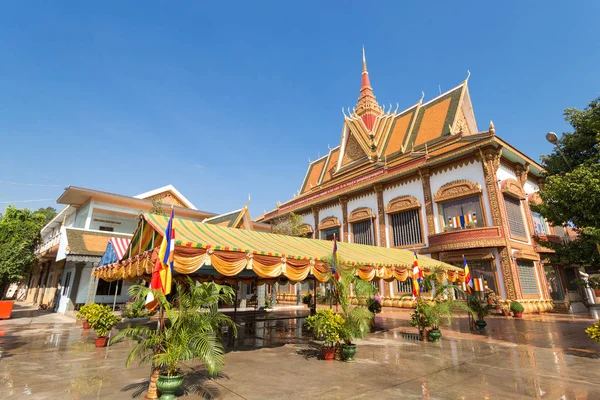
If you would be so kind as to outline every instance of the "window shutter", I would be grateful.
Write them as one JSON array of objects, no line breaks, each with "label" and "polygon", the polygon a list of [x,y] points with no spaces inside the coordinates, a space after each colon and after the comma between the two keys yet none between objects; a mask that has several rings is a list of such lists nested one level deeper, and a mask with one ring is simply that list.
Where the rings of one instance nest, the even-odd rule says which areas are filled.
[{"label": "window shutter", "polygon": [[508,196],[504,196],[504,197],[509,225],[511,235],[519,237],[526,238],[527,236],[526,230],[521,209],[521,201]]},{"label": "window shutter", "polygon": [[523,294],[531,294],[535,295],[538,294],[537,282],[534,268],[534,264],[532,261],[522,260],[517,260],[517,264],[522,291]]},{"label": "window shutter", "polygon": [[414,244],[419,244],[423,242],[419,209],[414,209],[391,215],[391,219],[393,238],[392,237],[393,246],[408,246]]},{"label": "window shutter", "polygon": [[372,226],[372,220],[368,219],[360,222],[352,223],[353,241],[355,243],[367,245],[374,245]]}]

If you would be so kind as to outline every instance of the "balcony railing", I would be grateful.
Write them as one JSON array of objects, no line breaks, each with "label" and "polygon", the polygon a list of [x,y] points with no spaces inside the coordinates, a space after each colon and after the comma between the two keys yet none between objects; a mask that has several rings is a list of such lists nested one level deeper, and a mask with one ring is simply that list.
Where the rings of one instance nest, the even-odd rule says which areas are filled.
[{"label": "balcony railing", "polygon": [[450,230],[445,231],[447,232],[431,235],[429,237],[429,251],[434,252],[473,248],[494,247],[503,246],[505,243],[503,231],[500,226],[491,226],[489,227],[469,228]]},{"label": "balcony railing", "polygon": [[54,234],[38,245],[35,251],[38,255],[43,253],[58,245],[60,241],[60,231],[59,231]]}]

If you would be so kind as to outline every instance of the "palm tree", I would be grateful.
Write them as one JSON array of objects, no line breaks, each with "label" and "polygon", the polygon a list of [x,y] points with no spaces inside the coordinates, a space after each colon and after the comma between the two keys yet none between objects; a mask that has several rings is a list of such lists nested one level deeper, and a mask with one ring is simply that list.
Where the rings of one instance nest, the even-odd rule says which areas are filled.
[{"label": "palm tree", "polygon": [[[127,338],[137,341],[125,362],[128,368],[134,359],[138,359],[139,363],[151,363],[162,370],[167,376],[179,375],[179,364],[184,361],[197,360],[204,364],[209,374],[214,376],[223,368],[225,353],[221,340],[221,326],[227,325],[237,334],[236,325],[230,318],[218,311],[219,301],[231,303],[235,292],[229,287],[211,283],[195,284],[190,278],[185,284],[177,283],[177,290],[174,302],[177,306],[171,305],[162,292],[154,290],[153,294],[163,309],[168,321],[161,329],[155,329],[145,326],[130,327],[123,330],[115,336],[111,343]],[[129,295],[137,299],[144,298],[151,289],[140,285],[133,285],[129,290]]]}]

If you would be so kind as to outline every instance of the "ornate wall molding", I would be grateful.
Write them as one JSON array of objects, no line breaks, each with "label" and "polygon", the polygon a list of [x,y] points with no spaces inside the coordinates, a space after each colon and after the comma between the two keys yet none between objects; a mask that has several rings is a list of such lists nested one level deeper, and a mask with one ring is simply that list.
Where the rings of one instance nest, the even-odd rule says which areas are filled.
[{"label": "ornate wall molding", "polygon": [[422,182],[425,205],[425,208],[427,224],[428,235],[435,234],[435,227],[433,207],[433,201],[431,192],[430,177],[431,176],[429,168],[419,169],[419,174]]},{"label": "ornate wall molding", "polygon": [[312,207],[314,222],[315,231],[314,232],[314,238],[320,239],[319,238],[319,208],[317,207]]},{"label": "ornate wall molding", "polygon": [[515,174],[519,182],[521,187],[523,188],[527,180],[527,179],[529,172],[530,166],[527,162],[524,166],[518,163],[515,167]]},{"label": "ornate wall molding", "polygon": [[375,184],[373,187],[376,194],[377,206],[377,212],[379,229],[374,231],[378,232],[377,233],[376,243],[380,246],[387,247],[387,240],[385,224],[385,212],[383,198],[384,187],[383,184]]},{"label": "ornate wall molding", "polygon": [[542,201],[541,197],[538,192],[534,192],[527,197],[530,204],[540,204]]},{"label": "ornate wall molding", "polygon": [[439,188],[434,197],[435,202],[441,202],[449,200],[460,197],[471,195],[477,195],[481,194],[482,190],[481,186],[477,183],[464,179],[459,180],[455,180],[445,184]]},{"label": "ornate wall molding", "polygon": [[374,214],[373,210],[367,207],[361,207],[356,209],[351,212],[348,218],[348,222],[352,223],[356,222],[375,218],[375,214]]},{"label": "ornate wall molding", "polygon": [[308,235],[312,234],[314,232],[313,227],[309,224],[306,223],[299,226],[298,229],[305,234]]},{"label": "ornate wall molding", "polygon": [[348,198],[344,196],[340,196],[338,199],[342,209],[342,214],[343,234],[342,241],[345,242],[349,242],[348,215]]},{"label": "ornate wall molding", "polygon": [[520,183],[514,179],[510,178],[502,181],[500,185],[503,194],[508,194],[523,201],[527,197]]},{"label": "ornate wall molding", "polygon": [[341,226],[341,225],[337,217],[331,216],[325,218],[320,222],[318,226],[319,230],[323,230]]},{"label": "ornate wall molding", "polygon": [[385,213],[396,213],[416,208],[420,208],[422,206],[416,197],[408,195],[406,195],[396,197],[389,201],[385,209]]}]

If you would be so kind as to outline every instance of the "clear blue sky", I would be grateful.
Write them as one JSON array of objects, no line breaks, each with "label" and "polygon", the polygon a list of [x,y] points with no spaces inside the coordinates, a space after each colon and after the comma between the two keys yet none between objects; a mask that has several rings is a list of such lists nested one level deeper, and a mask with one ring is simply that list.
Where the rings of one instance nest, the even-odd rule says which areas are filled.
[{"label": "clear blue sky", "polygon": [[[424,90],[426,100],[460,83],[471,70],[470,89],[478,126],[483,131],[493,119],[497,134],[535,159],[552,149],[543,136],[548,131],[568,131],[561,114],[566,107],[583,107],[600,93],[600,44],[597,31],[600,2],[421,2],[361,2],[259,2],[75,2],[4,2],[0,18],[0,202],[57,198],[67,184],[132,195],[172,183],[200,209],[222,212],[241,207],[252,193],[251,214],[255,217],[286,200],[300,187],[309,161],[339,143],[343,119],[340,107],[355,106],[360,87],[361,45],[365,45],[372,84],[379,103],[399,103],[402,109],[416,103]],[[55,204],[52,200],[16,205],[33,208]],[[14,185],[5,182],[14,182],[48,186]]]}]

